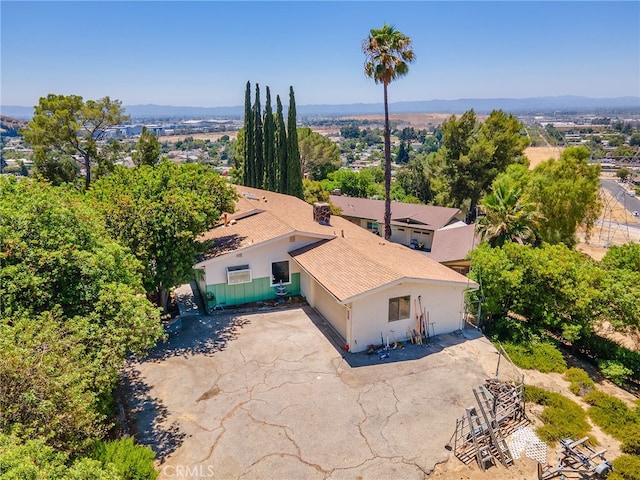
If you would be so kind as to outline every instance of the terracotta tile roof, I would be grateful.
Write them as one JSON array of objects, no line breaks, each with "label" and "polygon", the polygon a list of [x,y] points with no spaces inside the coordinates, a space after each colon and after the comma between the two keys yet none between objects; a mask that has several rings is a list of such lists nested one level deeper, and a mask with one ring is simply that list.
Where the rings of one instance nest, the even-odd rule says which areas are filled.
[{"label": "terracotta tile roof", "polygon": [[[391,202],[392,224],[399,225],[407,225],[407,219],[412,223],[421,224],[427,226],[431,229],[436,230],[445,226],[457,216],[460,217],[461,211],[456,208],[411,204],[397,202]],[[330,202],[336,206],[341,208],[343,216],[353,217],[374,220],[382,224],[384,223],[384,200],[376,200],[343,196],[339,195],[330,195]]]},{"label": "terracotta tile roof", "polygon": [[216,256],[288,234],[302,233],[319,237],[317,242],[289,253],[303,268],[338,299],[344,301],[402,279],[414,279],[430,282],[442,282],[469,285],[476,285],[465,277],[431,259],[404,246],[389,242],[339,216],[331,216],[330,225],[321,225],[313,220],[313,206],[295,197],[236,185],[241,197],[229,218],[237,221],[229,227],[218,227],[204,234],[201,239],[215,240],[216,244],[208,257]]}]

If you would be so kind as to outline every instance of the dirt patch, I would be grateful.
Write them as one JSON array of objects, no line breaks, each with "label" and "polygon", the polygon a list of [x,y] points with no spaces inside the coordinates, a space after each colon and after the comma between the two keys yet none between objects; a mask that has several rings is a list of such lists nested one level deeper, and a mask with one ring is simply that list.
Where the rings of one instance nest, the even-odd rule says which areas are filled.
[{"label": "dirt patch", "polygon": [[631,224],[634,218],[628,210],[617,199],[603,188],[600,193],[603,206],[599,219],[587,239],[584,227],[579,228],[577,234],[580,242],[576,247],[577,250],[586,254],[597,260],[601,260],[608,250],[608,247],[612,245],[622,245],[631,242],[640,242],[640,234],[638,229],[632,229],[624,227]]},{"label": "dirt patch", "polygon": [[527,147],[524,152],[530,162],[530,169],[532,169],[542,162],[551,159],[549,158],[559,159],[561,153],[563,149],[559,147]]}]

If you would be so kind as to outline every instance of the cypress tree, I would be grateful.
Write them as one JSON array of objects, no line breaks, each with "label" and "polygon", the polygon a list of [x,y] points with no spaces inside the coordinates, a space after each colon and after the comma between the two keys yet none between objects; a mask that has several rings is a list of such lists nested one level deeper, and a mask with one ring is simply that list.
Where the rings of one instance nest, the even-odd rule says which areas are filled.
[{"label": "cypress tree", "polygon": [[255,102],[253,106],[253,139],[255,163],[255,170],[253,173],[253,182],[251,186],[258,188],[263,188],[264,180],[263,142],[262,120],[260,100],[260,93],[259,86],[256,82],[256,89]]},{"label": "cypress tree", "polygon": [[276,99],[277,103],[276,120],[276,125],[275,146],[277,166],[277,191],[281,193],[286,193],[288,186],[288,177],[287,173],[288,167],[288,148],[285,124],[283,114],[283,109],[280,97],[277,95]]},{"label": "cypress tree", "polygon": [[255,163],[255,159],[253,143],[253,123],[251,103],[251,91],[250,82],[248,81],[246,85],[244,117],[244,150],[243,173],[242,177],[244,186],[253,186],[252,181],[254,175]]},{"label": "cypress tree", "polygon": [[265,169],[264,182],[264,189],[271,191],[277,191],[277,181],[276,176],[277,172],[275,154],[275,129],[274,118],[271,105],[270,89],[266,86],[266,98],[263,129],[264,135],[263,152]]},{"label": "cypress tree", "polygon": [[287,131],[288,145],[288,185],[286,193],[299,198],[303,198],[303,191],[301,165],[297,131],[296,110],[293,87],[290,85],[290,94],[288,114],[288,127]]}]

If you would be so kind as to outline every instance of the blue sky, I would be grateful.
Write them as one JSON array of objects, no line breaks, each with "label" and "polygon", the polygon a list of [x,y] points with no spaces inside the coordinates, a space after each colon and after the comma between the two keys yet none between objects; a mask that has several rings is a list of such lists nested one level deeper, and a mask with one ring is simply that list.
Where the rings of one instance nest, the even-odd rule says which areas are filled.
[{"label": "blue sky", "polygon": [[278,94],[286,105],[290,84],[294,87],[297,105],[375,103],[382,102],[382,88],[364,75],[361,43],[371,28],[378,28],[387,22],[412,38],[416,58],[407,76],[391,84],[388,101],[578,95],[594,97],[640,96],[640,1],[532,2],[390,1],[205,1],[185,2],[163,1],[99,1],[45,2],[1,0],[0,5],[1,27],[1,104],[32,106],[49,93],[82,95],[86,100],[110,96],[128,105],[153,103],[165,105],[214,107],[243,105],[246,81],[270,87],[273,98]]}]

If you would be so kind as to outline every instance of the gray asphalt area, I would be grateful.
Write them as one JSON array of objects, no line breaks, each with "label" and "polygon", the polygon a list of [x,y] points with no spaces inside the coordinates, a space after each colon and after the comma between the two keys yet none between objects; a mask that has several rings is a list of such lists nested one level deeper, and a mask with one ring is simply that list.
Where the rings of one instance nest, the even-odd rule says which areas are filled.
[{"label": "gray asphalt area", "polygon": [[370,355],[344,352],[333,341],[326,324],[312,308],[304,307],[239,314],[199,315],[183,319],[181,330],[155,349],[148,358],[128,364],[124,377],[125,407],[130,426],[138,442],[151,446],[158,456],[159,480],[189,478],[294,480],[319,479],[424,479],[439,461],[458,461],[446,447],[465,408],[475,404],[472,390],[494,374],[497,354],[490,342],[474,329],[436,337],[428,346],[415,345],[389,350],[387,359],[376,353]]}]

